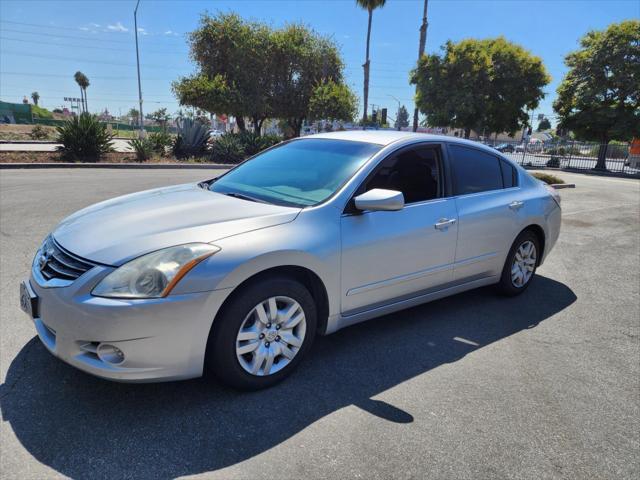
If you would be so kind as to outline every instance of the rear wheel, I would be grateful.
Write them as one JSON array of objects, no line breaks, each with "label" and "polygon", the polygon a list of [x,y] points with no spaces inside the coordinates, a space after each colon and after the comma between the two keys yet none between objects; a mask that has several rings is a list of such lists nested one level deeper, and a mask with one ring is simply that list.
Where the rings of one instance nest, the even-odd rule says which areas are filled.
[{"label": "rear wheel", "polygon": [[517,237],[512,246],[505,262],[499,285],[499,288],[502,293],[512,296],[522,293],[529,285],[533,279],[537,266],[540,252],[539,241],[538,237],[530,230],[526,230]]},{"label": "rear wheel", "polygon": [[215,322],[209,342],[207,360],[208,367],[224,382],[236,388],[248,390],[255,390],[268,387],[282,380],[294,370],[313,342],[316,329],[316,309],[312,296],[303,285],[292,279],[281,277],[266,277],[258,281],[248,285],[234,295]]}]

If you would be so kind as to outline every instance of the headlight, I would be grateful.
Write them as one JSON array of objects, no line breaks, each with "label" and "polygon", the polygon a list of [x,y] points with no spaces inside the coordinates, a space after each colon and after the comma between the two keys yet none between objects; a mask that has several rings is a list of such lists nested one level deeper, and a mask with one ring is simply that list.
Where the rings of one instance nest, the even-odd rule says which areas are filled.
[{"label": "headlight", "polygon": [[108,275],[93,289],[92,294],[96,296],[115,298],[158,298],[166,296],[186,273],[203,260],[219,251],[219,247],[213,245],[193,243],[164,249],[141,256],[123,265]]}]

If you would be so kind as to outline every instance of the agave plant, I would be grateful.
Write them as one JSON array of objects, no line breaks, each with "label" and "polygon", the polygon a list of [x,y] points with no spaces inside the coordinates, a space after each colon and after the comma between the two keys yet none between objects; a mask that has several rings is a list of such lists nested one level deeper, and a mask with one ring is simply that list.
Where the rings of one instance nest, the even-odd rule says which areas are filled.
[{"label": "agave plant", "polygon": [[228,133],[223,135],[214,141],[211,147],[212,151],[211,158],[215,163],[229,163],[233,164],[238,163],[243,160],[246,156],[241,142],[239,136],[231,133]]},{"label": "agave plant", "polygon": [[177,136],[173,146],[173,151],[176,157],[181,158],[195,157],[204,152],[207,138],[207,128],[199,122],[189,118],[179,118],[177,121]]},{"label": "agave plant", "polygon": [[153,145],[150,140],[146,139],[133,139],[129,141],[129,145],[131,146],[134,151],[136,155],[136,159],[139,163],[148,160],[152,156],[153,152]]},{"label": "agave plant", "polygon": [[113,135],[108,132],[106,126],[98,121],[97,117],[84,112],[81,116],[76,116],[69,120],[65,121],[63,125],[56,128],[57,132],[57,142],[62,144],[58,149],[62,154],[63,158],[77,160],[94,161],[98,161],[101,155],[113,151],[112,143]]}]

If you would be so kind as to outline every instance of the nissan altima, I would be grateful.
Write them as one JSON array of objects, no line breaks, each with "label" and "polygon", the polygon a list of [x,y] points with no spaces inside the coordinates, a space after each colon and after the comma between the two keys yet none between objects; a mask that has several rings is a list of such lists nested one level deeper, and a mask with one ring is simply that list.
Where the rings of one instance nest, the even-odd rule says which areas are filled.
[{"label": "nissan altima", "polygon": [[559,196],[495,149],[457,138],[389,131],[357,131],[320,134],[281,143],[257,155],[216,178],[194,184],[179,185],[131,194],[92,205],[64,219],[44,240],[33,261],[30,278],[20,285],[20,305],[31,317],[40,340],[53,355],[84,371],[110,380],[140,382],[193,378],[210,371],[227,384],[242,389],[259,389],[275,384],[293,371],[310,348],[316,334],[327,335],[350,325],[473,288],[494,284],[506,295],[519,295],[533,283],[535,272],[554,246],[560,231],[561,213]]}]

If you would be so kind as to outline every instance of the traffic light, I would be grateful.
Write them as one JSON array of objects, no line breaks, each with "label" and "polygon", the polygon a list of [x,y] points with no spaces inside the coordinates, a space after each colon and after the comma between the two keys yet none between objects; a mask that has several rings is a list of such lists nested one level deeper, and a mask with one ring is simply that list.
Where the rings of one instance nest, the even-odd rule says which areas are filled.
[{"label": "traffic light", "polygon": [[387,108],[382,108],[381,113],[381,124],[383,125],[387,123]]}]

